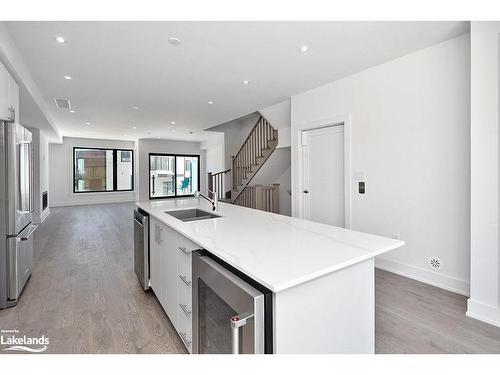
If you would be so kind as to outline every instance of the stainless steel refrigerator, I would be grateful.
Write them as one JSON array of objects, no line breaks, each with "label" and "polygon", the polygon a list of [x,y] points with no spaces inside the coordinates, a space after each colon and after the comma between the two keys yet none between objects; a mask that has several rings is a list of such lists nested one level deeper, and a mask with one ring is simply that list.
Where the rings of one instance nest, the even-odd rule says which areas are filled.
[{"label": "stainless steel refrigerator", "polygon": [[33,262],[33,233],[37,226],[32,223],[33,203],[33,154],[32,133],[17,123],[0,121],[0,256],[0,309],[12,306],[16,304],[25,285],[31,274]]}]

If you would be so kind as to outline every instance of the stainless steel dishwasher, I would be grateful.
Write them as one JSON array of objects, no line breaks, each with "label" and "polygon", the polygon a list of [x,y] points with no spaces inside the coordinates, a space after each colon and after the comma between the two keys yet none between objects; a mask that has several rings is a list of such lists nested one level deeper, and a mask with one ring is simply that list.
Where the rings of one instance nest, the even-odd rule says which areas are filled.
[{"label": "stainless steel dishwasher", "polygon": [[150,286],[149,279],[150,272],[149,267],[149,215],[139,208],[134,210],[134,269],[140,283],[144,290],[148,290]]}]

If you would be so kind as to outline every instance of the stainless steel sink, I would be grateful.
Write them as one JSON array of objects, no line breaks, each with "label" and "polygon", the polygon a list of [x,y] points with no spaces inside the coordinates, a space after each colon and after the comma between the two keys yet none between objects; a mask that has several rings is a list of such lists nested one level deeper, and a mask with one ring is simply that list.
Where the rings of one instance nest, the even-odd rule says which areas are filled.
[{"label": "stainless steel sink", "polygon": [[209,212],[197,209],[184,209],[186,210],[168,211],[164,211],[165,213],[185,222],[200,220],[218,218],[221,216],[213,214]]}]

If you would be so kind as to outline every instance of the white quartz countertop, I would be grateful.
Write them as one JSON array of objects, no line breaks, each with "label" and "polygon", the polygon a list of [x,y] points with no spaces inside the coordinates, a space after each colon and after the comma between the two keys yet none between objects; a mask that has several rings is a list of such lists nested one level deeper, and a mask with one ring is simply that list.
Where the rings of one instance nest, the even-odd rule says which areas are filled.
[{"label": "white quartz countertop", "polygon": [[142,209],[161,222],[175,230],[274,292],[279,292],[349,266],[366,260],[404,245],[402,241],[313,222],[224,203],[219,203],[218,214],[221,218],[184,222],[164,212],[183,209],[197,208],[211,212],[211,205],[200,197],[135,203]]}]

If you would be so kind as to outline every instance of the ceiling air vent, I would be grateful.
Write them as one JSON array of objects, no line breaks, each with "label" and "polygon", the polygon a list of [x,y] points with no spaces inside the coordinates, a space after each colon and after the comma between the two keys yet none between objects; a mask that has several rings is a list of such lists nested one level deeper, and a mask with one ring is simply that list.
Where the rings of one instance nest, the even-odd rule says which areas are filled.
[{"label": "ceiling air vent", "polygon": [[59,98],[54,98],[55,103],[57,107],[57,108],[62,109],[67,109],[67,110],[71,109],[71,105],[69,99]]}]

